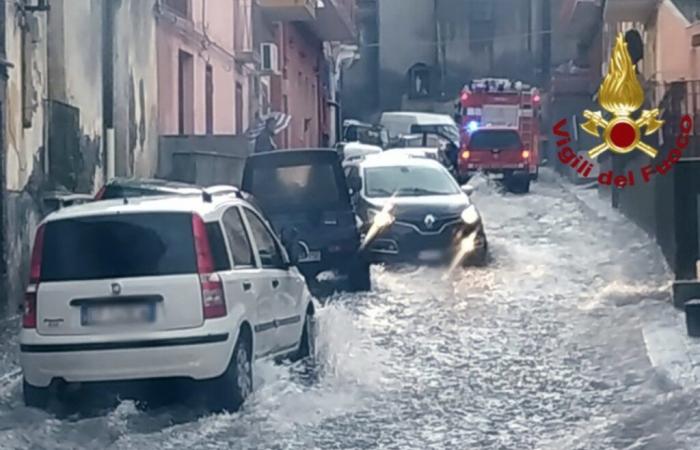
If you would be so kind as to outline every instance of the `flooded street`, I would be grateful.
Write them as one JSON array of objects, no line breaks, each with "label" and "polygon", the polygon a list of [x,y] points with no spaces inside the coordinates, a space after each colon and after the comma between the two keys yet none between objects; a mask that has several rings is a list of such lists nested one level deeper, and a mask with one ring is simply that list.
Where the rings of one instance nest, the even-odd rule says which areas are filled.
[{"label": "flooded street", "polygon": [[22,406],[15,320],[2,323],[0,363],[0,449],[374,449],[696,449],[700,427],[692,418],[699,409],[697,392],[678,384],[650,362],[643,332],[648,324],[676,317],[668,299],[670,277],[655,246],[650,239],[615,213],[593,209],[577,199],[547,172],[528,195],[503,194],[497,186],[476,179],[474,200],[482,211],[493,259],[487,267],[469,269],[446,276],[443,270],[423,268],[374,269],[375,291],[365,295],[339,294],[319,312],[321,373],[318,382],[309,385],[293,366],[256,365],[257,392],[240,414],[193,417],[178,407],[143,412],[128,400],[102,416],[65,420]]}]

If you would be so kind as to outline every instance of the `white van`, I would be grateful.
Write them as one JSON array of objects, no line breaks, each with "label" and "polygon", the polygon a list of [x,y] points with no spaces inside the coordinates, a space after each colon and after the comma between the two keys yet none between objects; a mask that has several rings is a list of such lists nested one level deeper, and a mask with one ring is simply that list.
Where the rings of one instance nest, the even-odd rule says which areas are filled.
[{"label": "white van", "polygon": [[395,139],[402,135],[415,134],[417,131],[412,128],[414,125],[423,126],[435,126],[441,133],[451,137],[458,141],[459,139],[459,130],[454,120],[451,116],[444,114],[427,113],[417,112],[385,112],[381,114],[380,123],[388,132],[391,139]]}]

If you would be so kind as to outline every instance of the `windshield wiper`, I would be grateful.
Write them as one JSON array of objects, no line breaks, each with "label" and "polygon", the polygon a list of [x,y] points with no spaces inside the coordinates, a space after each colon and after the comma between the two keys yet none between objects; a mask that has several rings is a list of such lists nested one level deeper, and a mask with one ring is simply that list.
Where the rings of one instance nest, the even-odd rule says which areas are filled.
[{"label": "windshield wiper", "polygon": [[377,188],[379,189],[373,189],[370,191],[372,195],[372,196],[376,196],[376,195],[389,197],[393,195],[393,192],[385,190],[386,189]]},{"label": "windshield wiper", "polygon": [[408,193],[410,195],[445,195],[445,193],[443,192],[434,191],[422,188],[401,188],[403,189],[399,189],[398,194],[404,193]]}]

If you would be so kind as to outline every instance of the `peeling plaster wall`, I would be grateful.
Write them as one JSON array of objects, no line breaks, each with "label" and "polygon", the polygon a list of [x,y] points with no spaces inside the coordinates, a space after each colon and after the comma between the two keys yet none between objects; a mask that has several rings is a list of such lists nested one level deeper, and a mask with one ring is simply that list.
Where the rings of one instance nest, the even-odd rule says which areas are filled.
[{"label": "peeling plaster wall", "polygon": [[114,68],[114,111],[116,175],[150,177],[155,173],[157,167],[158,129],[158,93],[156,31],[156,23],[154,13],[155,0],[109,0],[114,2],[115,13]]},{"label": "peeling plaster wall", "polygon": [[[8,268],[6,297],[3,302],[11,313],[19,304],[26,284],[31,247],[36,227],[47,212],[43,206],[45,191],[63,187],[74,192],[93,193],[103,184],[105,172],[103,86],[103,30],[106,4],[114,7],[113,58],[115,152],[119,163],[116,174],[154,175],[157,165],[157,81],[154,0],[52,0],[50,11],[25,14],[31,20],[24,20],[14,1],[3,2],[6,8],[6,37],[7,57],[15,66],[9,71],[6,122],[7,149],[6,174],[7,197],[5,231],[6,241],[5,256]],[[26,33],[23,52],[21,27],[28,27],[33,33]],[[24,61],[29,69],[22,70]]]},{"label": "peeling plaster wall", "polygon": [[[49,99],[74,107],[79,110],[79,128],[78,132],[79,148],[53,148],[49,145],[49,158],[66,165],[51,164],[50,176],[55,183],[63,186],[72,191],[91,193],[102,183],[102,108],[102,21],[104,2],[100,0],[52,0],[49,15],[49,36],[48,44],[49,70]],[[55,129],[66,125],[57,123],[53,116],[54,130],[60,132],[68,131]],[[74,151],[73,155],[65,154]]]},{"label": "peeling plaster wall", "polygon": [[[21,26],[23,22],[14,2],[3,2],[7,21],[5,29],[7,59],[15,65],[9,72],[6,111],[6,187],[7,191],[4,229],[6,240],[5,257],[7,264],[6,297],[4,303],[9,313],[14,312],[22,293],[28,271],[28,257],[35,227],[41,219],[41,204],[38,199],[43,177],[43,162],[45,110],[43,101],[47,96],[46,21],[45,16],[36,15],[34,38],[29,38],[25,55],[31,56],[26,79],[22,70],[22,35]],[[23,101],[23,82],[30,90],[29,101],[24,103],[29,113],[27,117],[31,119],[31,126],[25,128],[22,121]]]}]

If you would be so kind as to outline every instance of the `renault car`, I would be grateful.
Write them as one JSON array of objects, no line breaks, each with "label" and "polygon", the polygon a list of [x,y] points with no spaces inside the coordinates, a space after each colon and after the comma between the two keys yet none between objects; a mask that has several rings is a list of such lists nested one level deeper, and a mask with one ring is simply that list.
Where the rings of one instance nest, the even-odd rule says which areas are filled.
[{"label": "renault car", "polygon": [[457,258],[461,264],[483,265],[487,262],[488,246],[481,215],[470,199],[471,188],[466,186],[462,189],[443,165],[432,159],[407,155],[383,154],[369,157],[345,169],[349,184],[359,186],[353,198],[363,233],[363,246],[373,262],[414,261],[426,263],[453,261]]}]

